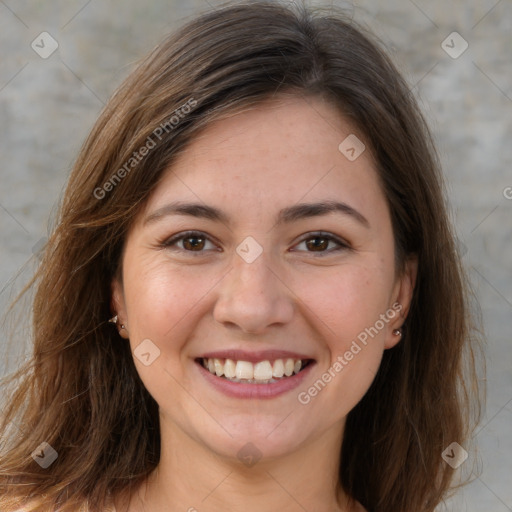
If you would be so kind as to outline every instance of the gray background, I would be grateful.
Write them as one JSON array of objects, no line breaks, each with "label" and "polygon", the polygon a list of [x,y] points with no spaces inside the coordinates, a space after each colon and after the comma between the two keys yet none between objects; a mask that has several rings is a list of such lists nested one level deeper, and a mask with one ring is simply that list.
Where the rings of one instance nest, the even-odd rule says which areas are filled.
[{"label": "gray background", "polygon": [[[465,263],[480,301],[488,340],[486,345],[488,398],[485,416],[474,438],[479,448],[460,468],[463,474],[475,464],[479,470],[473,482],[447,504],[446,510],[479,512],[485,510],[496,512],[512,511],[512,352],[510,346],[512,302],[512,188],[512,108],[512,0],[458,1],[395,0],[366,2],[332,4],[345,5],[357,20],[365,22],[381,37],[419,99],[434,132],[448,182],[449,199]],[[48,232],[48,220],[61,194],[74,159],[84,139],[111,93],[138,60],[172,29],[196,13],[220,5],[212,0],[174,1],[152,0],[143,5],[136,0],[62,0],[56,1],[0,0],[0,158],[0,312],[4,312],[10,300],[30,275],[37,261],[37,251]],[[7,343],[7,325],[2,325],[0,376],[13,368],[26,355],[28,337],[21,336],[11,348]],[[58,42],[58,49],[44,60],[30,46],[44,30]],[[451,58],[441,45],[454,30],[470,45],[459,58]],[[462,48],[461,41],[450,37],[445,44],[453,47],[452,52]],[[14,325],[24,329],[26,314]]]}]

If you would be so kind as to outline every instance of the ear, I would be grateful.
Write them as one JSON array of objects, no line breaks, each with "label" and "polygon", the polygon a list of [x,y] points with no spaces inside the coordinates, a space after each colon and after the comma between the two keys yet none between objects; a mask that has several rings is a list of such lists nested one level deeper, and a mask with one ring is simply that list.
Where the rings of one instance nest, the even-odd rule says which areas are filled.
[{"label": "ear", "polygon": [[394,347],[401,339],[401,336],[393,334],[393,330],[401,328],[409,312],[417,276],[418,263],[418,259],[416,255],[412,255],[406,260],[404,271],[398,277],[393,289],[391,307],[390,309],[397,312],[388,325],[388,331],[386,336],[385,345],[386,349]]},{"label": "ear", "polygon": [[[117,326],[120,336],[128,340],[128,329],[126,305],[125,303],[123,286],[121,281],[118,277],[114,277],[111,282],[111,310],[113,315],[117,314],[118,318]],[[123,329],[119,328],[122,324],[126,327]]]}]

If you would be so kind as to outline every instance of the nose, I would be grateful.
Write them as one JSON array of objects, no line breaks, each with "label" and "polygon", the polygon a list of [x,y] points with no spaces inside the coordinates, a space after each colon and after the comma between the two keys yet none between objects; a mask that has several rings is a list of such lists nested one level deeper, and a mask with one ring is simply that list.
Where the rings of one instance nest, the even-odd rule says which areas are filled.
[{"label": "nose", "polygon": [[270,326],[283,325],[291,321],[294,313],[293,293],[276,271],[270,266],[271,262],[264,252],[257,259],[249,264],[236,254],[233,259],[233,267],[221,282],[213,314],[216,321],[230,328],[237,328],[245,333],[260,334],[264,333]]}]

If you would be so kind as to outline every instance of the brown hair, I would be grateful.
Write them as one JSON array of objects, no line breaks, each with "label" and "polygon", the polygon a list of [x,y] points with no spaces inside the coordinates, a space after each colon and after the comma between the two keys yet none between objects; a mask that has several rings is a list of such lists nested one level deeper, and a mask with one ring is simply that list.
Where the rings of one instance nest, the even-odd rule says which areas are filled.
[{"label": "brown hair", "polygon": [[[158,406],[140,381],[129,347],[107,321],[110,315],[111,279],[119,269],[120,255],[128,228],[176,157],[211,120],[248,108],[280,92],[327,98],[363,134],[373,155],[391,213],[399,270],[409,254],[419,255],[418,276],[402,342],[385,351],[380,369],[370,389],[347,417],[339,476],[343,489],[372,512],[431,512],[445,496],[454,473],[440,455],[453,440],[464,446],[471,432],[471,405],[479,418],[473,339],[477,339],[469,310],[467,281],[456,248],[446,209],[440,168],[428,129],[409,88],[374,38],[340,12],[326,12],[271,2],[245,2],[223,7],[194,19],[154,49],[118,89],[105,108],[79,154],[60,207],[57,225],[47,244],[42,261],[31,285],[37,286],[33,306],[33,356],[7,381],[17,386],[9,391],[0,431],[5,440],[12,424],[21,429],[5,443],[0,463],[0,507],[4,512],[33,501],[35,510],[74,510],[85,503],[90,511],[103,510],[110,495],[139,485],[159,463],[160,440]],[[44,441],[58,451],[58,459],[45,470],[36,464],[30,454]],[[156,145],[141,155],[150,138]]]}]

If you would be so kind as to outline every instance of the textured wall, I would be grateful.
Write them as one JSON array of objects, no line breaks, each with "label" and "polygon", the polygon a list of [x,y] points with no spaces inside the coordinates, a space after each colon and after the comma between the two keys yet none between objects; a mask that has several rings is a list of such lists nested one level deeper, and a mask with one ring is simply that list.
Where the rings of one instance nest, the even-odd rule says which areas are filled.
[{"label": "textured wall", "polygon": [[[480,300],[488,336],[488,410],[476,437],[481,451],[482,475],[449,505],[447,510],[504,512],[512,510],[511,464],[512,446],[512,353],[510,349],[512,301],[512,42],[512,2],[508,0],[461,1],[391,0],[365,1],[356,4],[331,2],[336,5],[345,5],[358,20],[366,22],[384,41],[421,102],[434,131],[449,186],[449,196],[464,258]],[[135,0],[68,0],[64,1],[6,0],[0,2],[0,158],[0,311],[4,311],[12,295],[26,281],[37,258],[37,248],[47,234],[48,219],[64,185],[78,149],[110,94],[131,69],[131,64],[155,45],[168,31],[198,11],[216,7],[218,1],[152,0],[144,4]],[[14,366],[16,354],[23,354],[23,344],[12,348],[8,361],[5,330],[0,341],[4,364],[1,373]],[[59,47],[49,55],[56,43]]]}]

